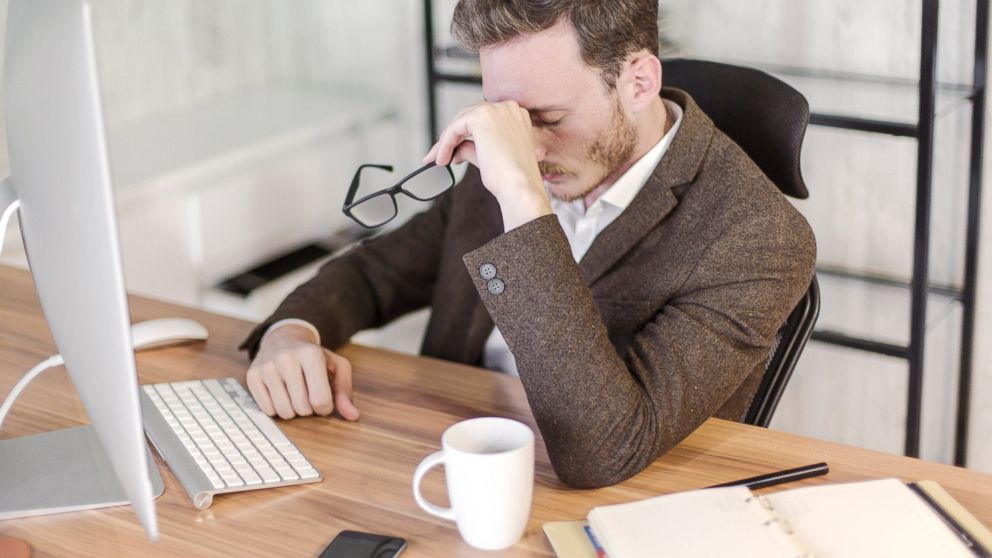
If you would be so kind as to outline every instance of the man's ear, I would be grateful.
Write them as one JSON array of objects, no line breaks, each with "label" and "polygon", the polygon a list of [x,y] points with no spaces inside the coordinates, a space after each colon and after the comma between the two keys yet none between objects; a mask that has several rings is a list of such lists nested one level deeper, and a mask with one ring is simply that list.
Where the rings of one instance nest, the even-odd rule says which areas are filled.
[{"label": "man's ear", "polygon": [[620,79],[618,85],[624,88],[624,93],[628,100],[630,108],[635,112],[642,110],[648,106],[658,98],[662,84],[662,74],[661,63],[657,56],[641,51],[630,55]]}]

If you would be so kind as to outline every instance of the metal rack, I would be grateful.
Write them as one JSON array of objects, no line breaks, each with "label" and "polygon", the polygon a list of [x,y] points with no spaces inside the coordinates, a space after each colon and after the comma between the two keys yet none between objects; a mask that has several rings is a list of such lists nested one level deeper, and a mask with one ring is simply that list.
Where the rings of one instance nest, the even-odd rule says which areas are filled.
[{"label": "metal rack", "polygon": [[[814,332],[812,339],[824,343],[904,359],[908,362],[908,393],[904,453],[909,456],[919,457],[926,325],[926,303],[931,294],[943,295],[959,302],[962,306],[961,343],[959,357],[957,409],[955,431],[954,464],[963,466],[966,462],[974,338],[978,245],[985,115],[989,0],[976,0],[973,85],[966,87],[937,84],[936,65],[939,0],[923,0],[921,16],[920,75],[918,83],[918,117],[916,123],[863,118],[839,114],[813,112],[811,124],[915,139],[917,143],[917,171],[912,276],[909,282],[832,269],[818,269],[817,273],[910,289],[910,335],[908,344],[897,344],[824,330]],[[960,287],[934,284],[929,281],[929,253],[935,122],[937,117],[936,100],[939,90],[951,89],[972,105],[972,112],[964,276]],[[440,83],[481,84],[478,74],[441,72],[436,69],[436,57],[447,52],[435,47],[432,0],[424,0],[425,39],[430,141],[437,137],[437,88]],[[795,71],[786,69],[785,73],[800,77]],[[827,78],[844,80],[842,75]]]}]

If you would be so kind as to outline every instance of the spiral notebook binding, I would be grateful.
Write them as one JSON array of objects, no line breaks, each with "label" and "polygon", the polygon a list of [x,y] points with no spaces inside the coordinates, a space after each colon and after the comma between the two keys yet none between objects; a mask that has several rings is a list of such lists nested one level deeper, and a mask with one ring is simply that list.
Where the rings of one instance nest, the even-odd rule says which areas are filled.
[{"label": "spiral notebook binding", "polygon": [[[772,517],[762,522],[764,526],[769,527],[775,524],[787,535],[792,536],[796,534],[788,521],[782,518],[773,515]],[[746,498],[745,502],[749,504],[753,502],[759,504],[767,511],[774,512],[775,508],[772,502],[768,499],[762,496],[753,495]],[[816,558],[815,554],[811,553],[797,554],[795,558]]]},{"label": "spiral notebook binding", "polygon": [[747,503],[756,502],[764,508],[769,511],[774,511],[774,506],[771,501],[766,498],[762,496],[757,496],[753,495],[746,498],[745,501]]},{"label": "spiral notebook binding", "polygon": [[795,535],[794,531],[789,523],[785,520],[781,518],[775,517],[765,521],[763,524],[766,526],[769,526],[774,523],[778,523],[781,529],[786,533],[790,535]]}]

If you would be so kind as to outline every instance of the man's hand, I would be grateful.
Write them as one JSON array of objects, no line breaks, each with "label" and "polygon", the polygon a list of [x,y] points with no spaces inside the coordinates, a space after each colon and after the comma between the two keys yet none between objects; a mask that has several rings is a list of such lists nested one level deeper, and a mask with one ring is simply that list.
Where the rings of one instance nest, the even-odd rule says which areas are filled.
[{"label": "man's hand", "polygon": [[504,229],[508,231],[534,219],[552,213],[537,163],[544,155],[535,144],[530,114],[513,100],[496,103],[483,102],[462,109],[443,130],[438,141],[423,159],[425,163],[432,161],[439,165],[466,161],[478,167],[484,185],[497,199],[503,213]]},{"label": "man's hand", "polygon": [[352,402],[352,367],[347,359],[316,344],[312,335],[306,328],[291,324],[281,326],[264,337],[258,353],[248,370],[246,380],[249,390],[262,411],[271,416],[277,414],[285,420],[295,416],[328,415],[336,408],[341,416],[348,420],[358,420],[359,412]]}]

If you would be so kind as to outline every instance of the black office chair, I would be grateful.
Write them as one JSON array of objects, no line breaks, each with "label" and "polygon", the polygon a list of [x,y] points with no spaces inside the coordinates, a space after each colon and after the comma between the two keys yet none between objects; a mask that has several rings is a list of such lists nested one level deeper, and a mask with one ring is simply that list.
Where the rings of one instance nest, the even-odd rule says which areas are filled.
[{"label": "black office chair", "polygon": [[[689,93],[717,127],[740,146],[784,194],[804,200],[809,194],[801,175],[800,156],[803,138],[810,118],[809,104],[800,93],[784,82],[759,70],[699,60],[677,59],[663,62],[663,85],[679,88]],[[743,419],[744,423],[767,427],[812,331],[819,313],[820,299],[818,284],[814,274],[809,288],[778,332],[775,346],[770,355],[762,381]]]}]

